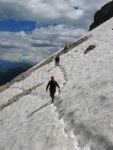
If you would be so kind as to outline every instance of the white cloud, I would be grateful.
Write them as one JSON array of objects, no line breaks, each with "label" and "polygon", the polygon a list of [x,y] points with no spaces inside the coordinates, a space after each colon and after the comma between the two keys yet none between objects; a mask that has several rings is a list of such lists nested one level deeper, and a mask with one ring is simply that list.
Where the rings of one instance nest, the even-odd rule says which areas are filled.
[{"label": "white cloud", "polygon": [[[1,38],[0,41],[0,58],[5,59],[7,60],[18,61],[22,60],[39,62],[40,61],[44,58],[48,57],[49,55],[62,48],[68,43],[73,41],[82,35],[86,33],[85,32],[83,29],[79,29],[74,26],[65,25],[61,25],[53,26],[51,25],[47,27],[49,28],[43,28],[45,27],[38,28],[33,31],[32,34],[24,34],[26,33],[22,31],[17,33],[5,32],[0,33]],[[7,48],[6,46],[7,44]]]},{"label": "white cloud", "polygon": [[[82,1],[74,0],[67,0],[69,1],[63,0],[58,0],[60,1],[52,0],[53,1],[49,0],[48,1],[42,0],[28,0],[30,1],[24,0],[19,0],[21,1],[15,0],[0,0],[0,17],[1,19],[5,19],[10,17],[15,19],[18,20],[18,19],[23,20],[21,19],[28,20],[34,20],[39,22],[52,23],[54,22],[62,24],[64,23],[67,24],[78,24],[77,21],[84,22],[84,24],[87,24],[87,19],[92,20],[92,18],[94,14],[97,9],[100,9],[101,6],[110,1],[108,0],[103,0],[99,1],[97,0],[93,1],[87,0]],[[77,6],[79,9],[76,10],[72,7]],[[90,18],[86,18],[87,15]]]},{"label": "white cloud", "polygon": [[19,31],[21,32],[17,32],[16,35],[23,37],[24,37],[28,34],[25,33],[25,31]]},{"label": "white cloud", "polygon": [[[0,35],[1,39],[0,40],[0,58],[15,61],[25,60],[30,61],[34,61],[38,62],[58,50],[62,48],[68,43],[74,41],[79,37],[83,35],[89,29],[89,25],[92,23],[94,15],[95,12],[108,2],[110,1],[108,0],[100,0],[102,1],[94,0],[96,1],[86,0],[82,1],[78,0],[57,0],[59,1],[53,0],[28,0],[0,0],[0,20],[9,19],[7,18],[12,18],[16,20],[26,20],[31,21],[33,20],[42,23],[56,23],[60,25],[54,26],[49,26],[45,28],[44,27],[38,28],[35,29],[31,34],[27,34],[23,31],[17,33],[5,32],[1,32]],[[79,9],[74,9],[74,7],[78,8]],[[2,43],[6,42],[6,45]]]}]

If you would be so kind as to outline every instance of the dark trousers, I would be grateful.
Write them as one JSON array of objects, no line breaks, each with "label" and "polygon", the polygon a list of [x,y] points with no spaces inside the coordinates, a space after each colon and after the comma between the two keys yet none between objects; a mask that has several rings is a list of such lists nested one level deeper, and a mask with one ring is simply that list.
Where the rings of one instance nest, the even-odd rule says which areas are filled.
[{"label": "dark trousers", "polygon": [[50,90],[50,95],[52,99],[52,103],[54,99],[54,97],[56,90]]},{"label": "dark trousers", "polygon": [[58,66],[59,66],[59,61],[55,61],[55,65]]}]

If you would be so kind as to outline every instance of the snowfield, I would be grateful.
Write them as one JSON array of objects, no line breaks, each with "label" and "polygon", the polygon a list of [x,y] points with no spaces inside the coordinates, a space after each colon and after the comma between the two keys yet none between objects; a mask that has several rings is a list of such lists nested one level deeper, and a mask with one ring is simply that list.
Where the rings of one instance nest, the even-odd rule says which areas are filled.
[{"label": "snowfield", "polygon": [[[113,150],[113,18],[112,18],[106,22],[95,29],[87,33],[85,36],[89,37],[89,38],[65,53],[60,55],[60,66],[55,67],[54,60],[47,63],[41,67],[38,68],[38,63],[25,79],[19,81],[12,84],[8,83],[8,87],[1,91],[0,96],[0,150]],[[54,104],[50,104],[51,99],[49,95],[49,89],[46,93],[46,88],[47,84],[50,79],[51,75],[55,75],[55,79],[61,87],[61,91],[59,94],[58,88],[56,92]],[[95,48],[89,51],[85,55],[85,50],[92,44]],[[58,53],[61,53],[61,49]]]}]

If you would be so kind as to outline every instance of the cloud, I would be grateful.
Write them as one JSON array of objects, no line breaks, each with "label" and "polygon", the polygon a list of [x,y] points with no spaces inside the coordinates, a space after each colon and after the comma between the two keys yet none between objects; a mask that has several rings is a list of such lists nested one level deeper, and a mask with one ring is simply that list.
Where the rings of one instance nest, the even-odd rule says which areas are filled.
[{"label": "cloud", "polygon": [[[26,34],[26,32],[25,31],[15,32],[0,32],[0,58],[7,60],[16,61],[31,61],[38,62],[64,47],[67,44],[74,41],[78,38],[83,35],[88,31],[89,27],[89,26],[93,21],[93,17],[95,12],[100,9],[103,5],[110,1],[108,0],[102,0],[98,1],[98,0],[93,1],[89,0],[57,0],[59,1],[53,0],[28,0],[0,0],[0,20],[14,19],[18,21],[21,20],[32,21],[36,21],[37,23],[37,27],[30,34]],[[26,27],[22,26],[22,30]]]},{"label": "cloud", "polygon": [[[61,24],[70,24],[72,25],[79,24],[82,22],[85,24],[87,24],[87,19],[92,20],[92,16],[98,8],[99,10],[101,6],[110,1],[108,0],[103,0],[99,1],[97,0],[93,1],[89,0],[80,1],[76,0],[57,0],[59,1],[54,0],[50,1],[52,0],[44,1],[46,0],[28,0],[30,1],[24,0],[1,0],[0,3],[0,16],[1,20],[3,19],[12,18],[16,20],[27,20],[36,21],[44,23],[53,23],[53,22]],[[89,18],[84,17],[86,16],[89,16]],[[78,8],[79,9],[74,9],[74,8]],[[80,23],[76,23],[79,22],[80,20]]]},{"label": "cloud", "polygon": [[7,44],[3,43],[5,44],[0,44],[0,48],[4,49],[9,48],[7,49],[19,48],[15,45]]},{"label": "cloud", "polygon": [[0,32],[0,38],[1,36],[0,43],[0,58],[7,60],[18,61],[26,60],[27,61],[38,62],[52,54],[62,48],[68,43],[75,41],[75,39],[76,39],[82,35],[85,34],[85,30],[76,28],[75,26],[71,25],[60,25],[52,26],[54,25],[49,25],[47,28],[43,27],[35,29],[31,34],[27,34],[23,31],[15,33],[9,32]]}]

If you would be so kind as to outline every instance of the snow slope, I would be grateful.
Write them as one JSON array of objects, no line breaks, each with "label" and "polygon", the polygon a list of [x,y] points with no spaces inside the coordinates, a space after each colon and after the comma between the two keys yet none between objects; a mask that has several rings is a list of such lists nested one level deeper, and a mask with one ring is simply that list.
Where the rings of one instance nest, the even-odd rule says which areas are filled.
[{"label": "snow slope", "polygon": [[[87,39],[76,46],[72,48],[67,52],[60,55],[61,62],[59,67],[54,67],[54,61],[47,62],[39,68],[40,63],[27,72],[28,75],[24,78],[13,84],[9,83],[1,90],[0,97],[0,144],[0,150],[70,150],[113,150],[113,87],[113,49],[113,17],[111,19],[93,30],[84,35],[88,37]],[[56,92],[54,104],[50,104],[50,99],[49,92],[50,91],[46,92],[46,86],[49,80],[51,75],[54,75],[61,88],[61,93]],[[85,50],[91,45],[95,45],[94,49],[84,54]],[[62,53],[62,50],[58,52],[58,53]],[[55,56],[51,56],[52,59]]]}]

